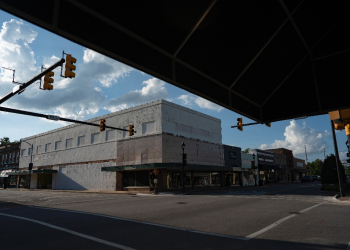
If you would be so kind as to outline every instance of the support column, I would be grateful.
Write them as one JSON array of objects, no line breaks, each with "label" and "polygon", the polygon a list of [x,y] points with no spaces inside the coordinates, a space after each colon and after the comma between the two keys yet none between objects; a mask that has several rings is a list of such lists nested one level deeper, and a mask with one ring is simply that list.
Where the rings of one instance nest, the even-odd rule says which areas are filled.
[{"label": "support column", "polygon": [[116,174],[116,191],[122,191],[123,185],[123,172],[121,171],[117,171]]}]

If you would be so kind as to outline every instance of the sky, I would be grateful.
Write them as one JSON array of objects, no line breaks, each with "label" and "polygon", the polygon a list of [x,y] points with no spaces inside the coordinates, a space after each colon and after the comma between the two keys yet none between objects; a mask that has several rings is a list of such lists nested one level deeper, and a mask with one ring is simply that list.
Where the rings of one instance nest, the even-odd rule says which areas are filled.
[{"label": "sky", "polygon": [[[329,115],[323,115],[294,120],[286,120],[272,123],[270,128],[264,125],[245,126],[242,132],[230,126],[236,125],[238,119],[241,115],[213,103],[147,74],[52,33],[0,10],[0,67],[15,69],[15,81],[22,83],[27,81],[39,73],[41,66],[50,66],[61,58],[63,50],[77,59],[76,77],[72,79],[60,77],[60,68],[56,69],[52,91],[40,90],[38,83],[33,84],[20,94],[3,103],[1,106],[41,113],[57,115],[62,117],[80,120],[85,120],[134,106],[160,99],[164,99],[220,119],[222,128],[222,140],[224,144],[245,148],[258,148],[262,149],[283,147],[292,150],[296,158],[305,159],[305,146],[306,144],[308,162],[318,159],[324,159],[324,153],[328,155],[334,152]],[[56,121],[10,113],[0,112],[0,138],[9,137],[11,141],[16,140],[71,124],[69,122]],[[12,81],[12,71],[0,68],[0,98],[11,92],[15,85]],[[347,148],[345,143],[347,139],[344,131],[336,131],[339,151],[341,160],[345,160]],[[255,122],[243,116],[243,124]]]}]

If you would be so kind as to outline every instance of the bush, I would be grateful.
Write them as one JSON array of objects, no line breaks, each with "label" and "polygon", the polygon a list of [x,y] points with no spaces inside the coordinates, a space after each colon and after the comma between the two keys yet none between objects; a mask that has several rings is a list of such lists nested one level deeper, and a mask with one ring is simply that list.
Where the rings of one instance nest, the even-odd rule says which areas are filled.
[{"label": "bush", "polygon": [[[336,164],[336,157],[332,154],[328,156],[327,157],[324,161],[321,171],[321,177],[322,183],[328,183],[335,184],[339,183],[338,180],[338,176]],[[339,163],[341,167],[341,174],[344,178],[345,172],[345,170],[342,164],[339,161]]]},{"label": "bush", "polygon": [[332,186],[328,185],[322,185],[321,190],[324,191],[340,191],[339,186],[335,185]]}]

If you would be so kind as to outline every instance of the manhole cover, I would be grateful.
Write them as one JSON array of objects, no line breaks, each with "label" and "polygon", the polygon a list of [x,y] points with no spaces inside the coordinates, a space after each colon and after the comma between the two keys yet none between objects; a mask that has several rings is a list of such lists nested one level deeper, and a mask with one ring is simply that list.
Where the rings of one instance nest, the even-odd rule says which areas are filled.
[{"label": "manhole cover", "polygon": [[188,204],[185,202],[177,202],[177,204]]}]

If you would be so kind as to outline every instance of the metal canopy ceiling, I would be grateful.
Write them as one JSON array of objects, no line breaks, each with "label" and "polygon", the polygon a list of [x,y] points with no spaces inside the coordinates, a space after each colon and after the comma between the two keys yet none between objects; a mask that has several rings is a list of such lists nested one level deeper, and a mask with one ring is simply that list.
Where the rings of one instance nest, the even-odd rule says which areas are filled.
[{"label": "metal canopy ceiling", "polygon": [[322,114],[332,110],[350,107],[348,99],[350,91],[350,18],[349,11],[350,1],[284,0],[243,0],[239,1],[209,0],[138,1],[122,0],[115,1],[57,0],[53,1],[43,0],[30,1],[26,0],[0,0],[0,8],[34,24],[145,72],[259,122],[268,122],[304,116]]}]

